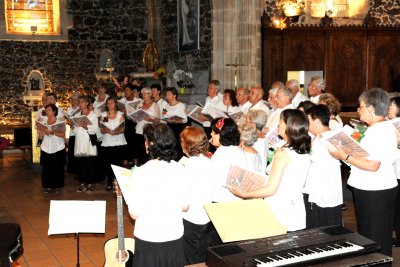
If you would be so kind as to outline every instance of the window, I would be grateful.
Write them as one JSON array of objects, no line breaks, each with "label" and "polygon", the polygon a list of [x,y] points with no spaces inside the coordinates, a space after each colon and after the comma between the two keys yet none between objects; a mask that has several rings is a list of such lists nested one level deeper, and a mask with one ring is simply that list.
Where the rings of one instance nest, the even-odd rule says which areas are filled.
[{"label": "window", "polygon": [[49,35],[60,35],[60,23],[59,0],[5,0],[5,10],[6,32],[8,34],[26,34]]}]

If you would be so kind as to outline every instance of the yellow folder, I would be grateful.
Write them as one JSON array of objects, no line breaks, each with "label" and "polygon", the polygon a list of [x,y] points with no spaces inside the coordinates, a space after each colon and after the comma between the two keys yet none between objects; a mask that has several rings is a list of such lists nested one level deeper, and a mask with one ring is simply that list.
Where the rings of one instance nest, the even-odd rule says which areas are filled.
[{"label": "yellow folder", "polygon": [[287,232],[287,227],[280,224],[265,201],[262,199],[253,199],[249,200],[244,200],[228,202],[213,203],[207,204],[204,206],[208,215],[210,218],[223,242],[230,242],[269,237],[272,236],[284,234]]}]

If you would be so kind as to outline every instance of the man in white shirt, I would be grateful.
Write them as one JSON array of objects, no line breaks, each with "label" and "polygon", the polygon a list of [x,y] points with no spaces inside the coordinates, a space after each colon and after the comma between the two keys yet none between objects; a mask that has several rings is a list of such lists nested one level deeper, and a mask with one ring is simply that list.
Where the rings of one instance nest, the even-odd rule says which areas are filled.
[{"label": "man in white shirt", "polygon": [[203,114],[207,114],[213,117],[214,118],[216,118],[216,111],[214,110],[223,110],[224,105],[222,101],[223,96],[220,92],[220,82],[217,80],[211,80],[208,85],[208,95],[206,99],[204,107],[202,112]]},{"label": "man in white shirt", "polygon": [[292,101],[292,91],[288,88],[281,88],[277,90],[276,96],[276,100],[277,108],[272,112],[268,118],[266,125],[263,131],[266,132],[277,127],[280,119],[280,115],[283,110],[293,108]]},{"label": "man in white shirt", "polygon": [[322,77],[316,76],[312,76],[309,84],[307,88],[308,94],[310,98],[310,101],[314,103],[314,104],[318,104],[320,95],[325,91],[325,87],[326,85],[325,81]]},{"label": "man in white shirt", "polygon": [[259,87],[252,87],[250,90],[250,94],[249,101],[252,105],[249,110],[262,110],[266,112],[268,114],[270,114],[270,108],[265,104],[263,100],[264,92],[263,88]]},{"label": "man in white shirt", "polygon": [[299,84],[298,80],[294,79],[293,79],[286,81],[286,87],[290,89],[292,92],[293,100],[292,98],[292,103],[294,108],[297,108],[300,103],[309,99],[301,93],[299,89]]},{"label": "man in white shirt", "polygon": [[245,114],[247,113],[252,104],[249,102],[250,94],[250,90],[246,88],[242,87],[243,88],[239,88],[236,92],[236,96],[237,102],[238,102],[242,112]]}]

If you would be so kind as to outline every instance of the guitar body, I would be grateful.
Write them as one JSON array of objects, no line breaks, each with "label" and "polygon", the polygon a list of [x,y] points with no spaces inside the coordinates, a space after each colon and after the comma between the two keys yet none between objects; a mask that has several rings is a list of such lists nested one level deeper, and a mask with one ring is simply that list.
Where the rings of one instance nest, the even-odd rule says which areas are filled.
[{"label": "guitar body", "polygon": [[125,250],[119,250],[118,242],[118,238],[107,240],[104,246],[105,258],[105,262],[104,267],[131,267],[133,263],[134,243],[134,239],[132,238],[124,238],[125,248]]}]

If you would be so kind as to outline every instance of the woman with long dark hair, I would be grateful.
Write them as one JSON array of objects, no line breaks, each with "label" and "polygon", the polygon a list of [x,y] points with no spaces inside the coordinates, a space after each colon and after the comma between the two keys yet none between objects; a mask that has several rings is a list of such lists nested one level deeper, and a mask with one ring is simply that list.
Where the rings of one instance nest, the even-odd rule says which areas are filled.
[{"label": "woman with long dark hair", "polygon": [[284,146],[276,152],[272,162],[267,168],[268,180],[266,185],[252,192],[244,192],[234,187],[230,188],[232,193],[242,198],[265,198],[265,200],[281,224],[288,227],[288,231],[294,231],[306,228],[306,215],[302,191],[307,175],[310,164],[310,157],[311,139],[308,133],[309,123],[307,117],[302,111],[292,109],[288,109],[281,112],[279,124],[279,135],[287,142]]}]

